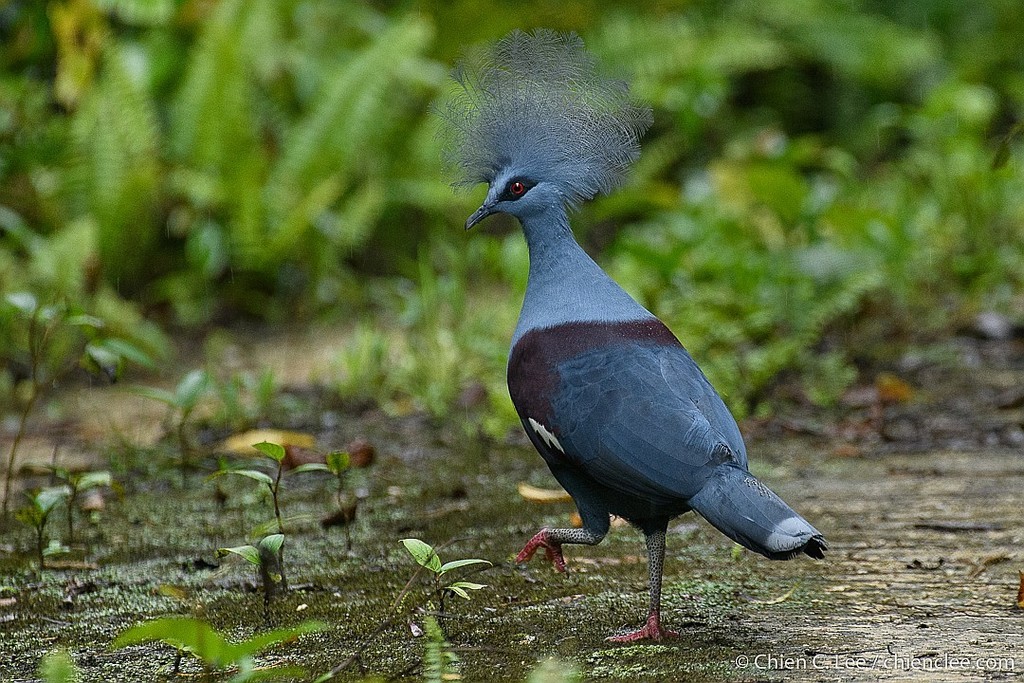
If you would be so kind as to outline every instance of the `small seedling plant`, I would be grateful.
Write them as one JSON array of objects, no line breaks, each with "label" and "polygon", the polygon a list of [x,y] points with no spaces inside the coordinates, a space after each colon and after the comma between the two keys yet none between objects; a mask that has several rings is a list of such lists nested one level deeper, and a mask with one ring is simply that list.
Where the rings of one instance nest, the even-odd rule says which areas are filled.
[{"label": "small seedling plant", "polygon": [[[269,490],[272,497],[278,533],[285,533],[284,518],[281,511],[280,498],[281,483],[285,470],[284,462],[286,455],[286,451],[284,447],[278,444],[264,441],[253,445],[261,454],[274,463],[276,472],[272,476],[261,470],[244,468],[234,469],[222,469],[212,476],[233,475],[245,477],[264,484]],[[326,465],[322,463],[306,463],[289,470],[293,473],[299,473],[313,471],[329,471]]]},{"label": "small seedling plant", "polygon": [[80,677],[78,669],[68,650],[58,649],[48,652],[40,661],[37,673],[43,683],[78,683]]},{"label": "small seedling plant", "polygon": [[[432,598],[437,600],[437,619],[430,613],[424,619],[426,640],[424,661],[426,680],[454,680],[455,672],[450,668],[458,661],[445,640],[440,620],[444,615],[444,598],[449,593],[468,600],[472,591],[483,589],[486,585],[463,580],[452,580],[452,572],[461,568],[474,566],[483,567],[492,566],[491,562],[481,559],[461,559],[443,563],[434,548],[420,539],[407,538],[400,541],[419,566],[406,583],[391,606],[391,613],[367,638],[375,639],[396,620],[404,616],[402,605],[422,571],[430,571],[432,588],[430,594],[416,603],[417,608]],[[314,683],[324,683],[333,680],[360,658],[359,650],[335,667],[317,678]]]},{"label": "small seedling plant", "polygon": [[423,671],[422,680],[426,683],[443,683],[444,681],[461,680],[461,677],[457,670],[459,658],[445,637],[443,630],[437,620],[433,616],[429,616],[424,619],[424,638]]},{"label": "small seedling plant", "polygon": [[177,616],[160,618],[130,627],[114,640],[112,648],[117,649],[158,640],[177,649],[173,673],[177,676],[184,653],[191,655],[200,661],[209,678],[214,674],[234,671],[234,675],[229,679],[230,683],[246,683],[259,680],[276,680],[306,676],[306,671],[299,667],[261,667],[257,670],[254,661],[255,655],[270,647],[295,640],[303,634],[327,630],[326,624],[309,620],[293,627],[276,629],[253,637],[238,643],[231,643],[208,623],[198,618]]},{"label": "small seedling plant", "polygon": [[438,614],[443,616],[445,611],[445,597],[450,594],[469,600],[471,591],[475,591],[486,587],[486,585],[464,580],[451,580],[453,570],[474,566],[482,567],[491,566],[491,562],[481,559],[460,559],[443,563],[434,548],[420,539],[407,538],[400,541],[420,567],[411,579],[396,601],[396,605],[400,603],[406,592],[419,572],[424,569],[431,573],[432,595],[437,601]]},{"label": "small seedling plant", "polygon": [[268,608],[273,597],[279,593],[287,590],[287,581],[282,563],[283,555],[283,547],[285,536],[279,533],[266,536],[255,545],[246,545],[227,548],[218,548],[217,557],[223,557],[230,554],[237,555],[258,569],[264,600],[264,610]]},{"label": "small seedling plant", "polygon": [[52,471],[55,478],[62,483],[67,492],[66,506],[67,542],[72,545],[75,541],[74,515],[80,495],[91,489],[111,486],[113,481],[110,471],[90,471],[78,473],[71,473],[66,468],[54,467]]},{"label": "small seedling plant", "polygon": [[197,369],[189,372],[179,381],[173,391],[152,387],[137,387],[136,392],[141,396],[164,403],[168,408],[168,414],[165,423],[165,428],[168,434],[174,434],[179,451],[179,466],[183,485],[191,462],[191,456],[195,449],[189,436],[190,421],[197,407],[210,390],[211,381],[208,371]]},{"label": "small seedling plant", "polygon": [[215,424],[227,427],[236,432],[248,429],[279,411],[287,412],[297,409],[295,402],[289,400],[281,394],[279,385],[272,370],[268,369],[258,375],[247,371],[237,372],[222,380],[213,378],[212,387],[217,400],[216,409],[212,419]]},{"label": "small seedling plant", "polygon": [[357,507],[356,498],[350,504],[346,504],[346,497],[345,493],[349,471],[351,467],[351,455],[346,451],[332,451],[325,456],[326,468],[336,479],[336,503],[338,507],[338,515],[345,529],[346,545],[346,550],[352,550],[351,525],[355,518]]},{"label": "small seedling plant", "polygon": [[51,514],[58,504],[69,496],[69,490],[65,487],[52,487],[39,490],[34,493],[26,493],[30,503],[16,512],[16,519],[32,527],[35,533],[37,559],[40,571],[45,568],[45,560],[48,555],[55,554],[63,550],[63,546],[58,543],[51,547],[46,543],[45,532],[46,524]]},{"label": "small seedling plant", "polygon": [[11,487],[20,446],[25,436],[30,416],[46,392],[78,367],[113,381],[119,377],[127,361],[152,368],[154,362],[140,347],[128,340],[111,335],[106,322],[102,319],[65,304],[44,305],[30,292],[15,292],[7,295],[2,303],[13,307],[17,312],[24,339],[24,361],[28,369],[27,392],[18,420],[14,438],[8,451],[4,481],[4,491],[1,516],[6,520],[9,510]]}]

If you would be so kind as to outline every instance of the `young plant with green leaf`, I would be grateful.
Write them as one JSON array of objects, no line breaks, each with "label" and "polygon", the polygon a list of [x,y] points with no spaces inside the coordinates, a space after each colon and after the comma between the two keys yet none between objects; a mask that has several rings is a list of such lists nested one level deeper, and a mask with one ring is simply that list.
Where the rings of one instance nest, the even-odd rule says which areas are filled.
[{"label": "young plant with green leaf", "polygon": [[29,504],[15,513],[18,520],[32,527],[35,533],[37,559],[40,570],[45,569],[45,560],[48,555],[54,554],[64,547],[58,543],[51,547],[46,543],[45,528],[50,515],[59,503],[66,500],[69,494],[68,488],[63,487],[56,487],[44,488],[33,493],[25,493],[29,500]]},{"label": "young plant with green leaf", "polygon": [[175,647],[178,653],[173,673],[177,674],[183,654],[189,654],[198,659],[209,676],[215,673],[233,673],[229,683],[243,683],[306,676],[306,671],[300,667],[280,666],[256,668],[254,657],[262,651],[274,646],[292,642],[304,634],[324,631],[328,627],[321,622],[307,621],[296,626],[272,630],[237,643],[230,642],[207,622],[196,618],[179,616],[161,618],[135,625],[122,632],[114,641],[111,647],[115,649],[157,641]]},{"label": "young plant with green leaf", "polygon": [[[368,641],[376,638],[399,619],[404,617],[405,611],[402,607],[414,584],[424,570],[431,572],[432,591],[413,604],[415,609],[432,600],[436,600],[438,619],[443,617],[445,594],[450,593],[469,600],[470,591],[483,589],[485,585],[463,580],[451,581],[450,573],[460,568],[472,566],[491,566],[491,562],[481,559],[463,559],[442,563],[434,548],[420,539],[408,538],[400,541],[419,566],[410,577],[392,604],[389,615],[369,634],[365,636]],[[424,660],[425,673],[441,675],[440,679],[430,678],[426,680],[449,680],[445,674],[455,674],[448,669],[455,661],[439,623],[432,613],[424,619],[427,642]],[[315,683],[325,683],[336,679],[361,657],[358,650],[336,666],[315,679]],[[436,632],[431,630],[431,623],[437,628]]]},{"label": "young plant with green leaf", "polygon": [[24,352],[21,360],[27,373],[26,390],[14,437],[7,456],[2,509],[2,517],[7,517],[13,476],[16,470],[18,451],[26,433],[29,419],[42,397],[79,366],[92,373],[114,381],[120,376],[126,362],[152,367],[153,363],[148,354],[132,341],[111,335],[105,320],[63,303],[43,305],[33,293],[17,292],[6,295],[4,303],[15,310],[14,322],[16,342]]},{"label": "young plant with green leaf", "polygon": [[443,683],[444,681],[461,680],[461,676],[456,669],[460,659],[452,650],[437,619],[432,616],[427,616],[424,620],[424,641],[423,668],[422,680],[426,683]]},{"label": "young plant with green leaf", "polygon": [[355,497],[349,503],[346,499],[346,490],[347,476],[351,468],[351,455],[346,451],[332,451],[327,454],[325,458],[326,463],[325,468],[336,478],[336,501],[338,508],[338,512],[330,518],[332,524],[339,523],[344,526],[346,539],[346,550],[352,550],[351,527],[356,515],[358,502]]},{"label": "young plant with green leaf", "polygon": [[[282,478],[286,470],[285,465],[286,449],[279,444],[268,442],[261,442],[253,445],[261,454],[274,463],[275,471],[273,477],[261,470],[247,468],[229,469],[221,469],[212,476],[233,475],[245,477],[263,484],[268,488],[272,497],[278,533],[284,533],[285,526],[280,503],[280,491]],[[329,471],[327,466],[322,463],[306,463],[289,470],[293,473],[300,473],[312,471]]]},{"label": "young plant with green leaf", "polygon": [[179,451],[179,466],[183,482],[184,482],[194,448],[188,434],[191,417],[201,401],[210,390],[211,381],[208,371],[197,369],[189,372],[180,380],[173,391],[152,387],[137,387],[136,392],[140,395],[163,403],[169,408],[165,424],[166,431],[175,435]]},{"label": "young plant with green leaf", "polygon": [[68,651],[64,649],[57,649],[49,652],[40,660],[38,667],[38,674],[43,683],[78,683],[80,679],[79,671],[73,659]]},{"label": "young plant with green leaf", "polygon": [[264,609],[268,608],[273,597],[282,592],[287,591],[287,581],[283,564],[283,547],[285,536],[279,533],[266,536],[255,545],[247,545],[217,549],[217,556],[222,557],[232,554],[240,557],[258,569],[264,600]]},{"label": "young plant with green leaf", "polygon": [[261,421],[272,415],[282,413],[294,413],[298,408],[296,400],[289,400],[280,394],[280,388],[273,371],[268,369],[257,375],[249,371],[236,372],[222,380],[213,377],[212,390],[216,401],[211,422],[216,425],[229,428],[235,432],[240,432],[251,428]]},{"label": "young plant with green leaf", "polygon": [[451,573],[455,570],[471,566],[482,567],[491,566],[492,562],[481,559],[460,559],[443,563],[434,548],[420,539],[407,538],[400,541],[419,567],[395,603],[399,604],[419,572],[424,569],[431,573],[432,595],[437,600],[437,613],[443,617],[445,610],[445,597],[450,594],[468,600],[470,596],[469,591],[482,590],[486,585],[460,579],[452,581]]},{"label": "young plant with green leaf", "polygon": [[92,471],[73,473],[63,467],[54,467],[52,471],[55,478],[63,483],[69,493],[65,502],[68,537],[66,541],[70,544],[75,542],[74,515],[79,496],[86,491],[96,488],[112,486],[112,479],[110,471]]}]

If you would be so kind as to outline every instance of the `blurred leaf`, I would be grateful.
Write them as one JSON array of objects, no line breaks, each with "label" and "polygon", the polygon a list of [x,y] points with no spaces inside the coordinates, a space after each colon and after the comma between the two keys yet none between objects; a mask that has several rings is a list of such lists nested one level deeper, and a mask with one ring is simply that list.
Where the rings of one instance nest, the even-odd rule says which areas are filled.
[{"label": "blurred leaf", "polygon": [[86,345],[84,350],[83,365],[86,369],[97,374],[102,374],[113,380],[119,376],[122,366],[122,357],[101,343],[91,342]]},{"label": "blurred leaf", "polygon": [[278,533],[264,537],[259,543],[259,547],[275,554],[279,554],[283,545],[285,538],[283,534]]},{"label": "blurred leaf", "polygon": [[92,84],[98,61],[107,37],[107,28],[101,14],[91,2],[64,2],[49,4],[49,16],[57,46],[57,72],[55,82],[55,95],[58,101],[71,108],[75,107]]},{"label": "blurred leaf", "polygon": [[285,446],[296,446],[308,449],[316,449],[316,439],[312,434],[273,429],[256,429],[233,435],[225,440],[220,446],[221,450],[241,455],[252,455],[255,442],[268,442]]},{"label": "blurred leaf", "polygon": [[141,396],[164,403],[169,406],[174,407],[178,407],[176,394],[160,388],[140,386],[132,389],[133,392]]},{"label": "blurred leaf", "polygon": [[301,635],[325,631],[329,629],[326,623],[318,621],[306,621],[294,626],[276,629],[265,633],[257,634],[231,647],[232,654],[236,660],[242,655],[254,655],[271,646],[294,641]]},{"label": "blurred leaf", "polygon": [[214,668],[220,668],[234,662],[233,653],[226,640],[211,626],[202,620],[189,617],[163,617],[132,626],[117,636],[111,646],[114,650],[155,640],[192,653]]},{"label": "blurred leaf", "polygon": [[103,320],[94,316],[82,314],[69,316],[66,320],[66,323],[73,326],[88,327],[98,330],[106,326]]},{"label": "blurred leaf", "polygon": [[439,574],[444,574],[455,569],[467,566],[480,565],[492,566],[492,563],[486,560],[478,559],[462,559],[447,562],[440,566],[437,572]]},{"label": "blurred leaf", "polygon": [[243,546],[219,548],[217,550],[218,558],[229,554],[233,554],[238,556],[255,566],[259,566],[261,562],[258,548],[251,545],[243,545]]},{"label": "blurred leaf", "polygon": [[562,489],[555,490],[538,488],[524,482],[517,485],[518,493],[525,499],[533,502],[542,503],[572,502],[572,496]]},{"label": "blurred leaf", "polygon": [[255,470],[239,469],[230,469],[228,470],[222,470],[214,474],[214,476],[221,475],[236,475],[252,479],[253,480],[273,487],[274,481],[270,476],[263,472]]},{"label": "blurred leaf", "polygon": [[38,303],[35,296],[28,292],[18,292],[7,294],[5,297],[8,303],[12,305],[27,317],[31,317],[37,309]]},{"label": "blurred leaf", "polygon": [[441,564],[440,559],[432,547],[419,539],[410,538],[400,540],[406,549],[417,563],[422,566],[429,569],[435,573],[439,573],[441,569]]},{"label": "blurred leaf", "polygon": [[327,467],[329,471],[336,475],[340,474],[349,468],[351,459],[350,454],[346,451],[339,451],[335,450],[328,453],[325,458]]},{"label": "blurred leaf", "polygon": [[89,471],[78,476],[75,481],[75,488],[79,491],[84,491],[92,488],[101,487],[110,487],[112,484],[112,477],[110,471]]},{"label": "blurred leaf", "polygon": [[47,545],[43,550],[43,556],[49,558],[69,553],[71,551],[70,547],[65,545],[58,539],[51,539]]},{"label": "blurred leaf", "polygon": [[291,470],[292,473],[298,473],[314,471],[326,472],[330,473],[331,469],[326,464],[320,463],[305,463],[296,467]]},{"label": "blurred leaf", "polygon": [[44,515],[48,514],[59,503],[66,499],[70,493],[69,489],[64,486],[46,488],[42,489],[30,497],[34,506]]},{"label": "blurred leaf", "polygon": [[71,655],[65,649],[59,649],[48,652],[41,660],[38,669],[38,674],[44,683],[76,683],[80,680],[78,670]]},{"label": "blurred leaf", "polygon": [[75,178],[76,202],[94,221],[99,254],[103,267],[102,275],[115,285],[137,285],[150,275],[146,271],[161,229],[155,219],[160,178],[159,124],[153,101],[133,71],[137,63],[125,45],[107,45],[103,51],[102,70],[96,86],[84,99],[74,119],[73,131],[79,153],[76,157]]},{"label": "blurred leaf", "polygon": [[252,447],[256,449],[268,457],[279,463],[283,461],[286,455],[286,451],[283,446],[272,442],[263,441],[258,443],[252,444]]},{"label": "blurred leaf", "polygon": [[461,597],[468,600],[469,596],[466,590],[479,590],[487,586],[486,585],[465,581],[457,581],[444,587],[449,590],[450,590]]},{"label": "blurred leaf", "polygon": [[[270,646],[291,641],[303,634],[326,630],[326,625],[320,622],[305,622],[293,627],[277,629],[257,635],[235,644],[229,643],[224,637],[205,621],[189,617],[164,617],[133,626],[121,633],[114,641],[111,647],[115,649],[150,642],[156,640],[193,654],[214,670],[234,665],[249,671],[252,667],[251,657]],[[281,673],[278,669],[272,668],[273,673]],[[247,676],[244,680],[253,680]]]},{"label": "blurred leaf", "polygon": [[191,410],[196,406],[200,398],[207,392],[210,382],[209,374],[204,370],[196,370],[188,372],[177,385],[174,392],[174,405],[183,410]]},{"label": "blurred leaf", "polygon": [[579,683],[582,679],[578,672],[572,664],[552,658],[549,658],[542,661],[532,670],[526,683]]},{"label": "blurred leaf", "polygon": [[115,338],[107,338],[99,342],[103,347],[123,358],[136,364],[151,369],[155,367],[154,359],[135,343],[123,339]]}]

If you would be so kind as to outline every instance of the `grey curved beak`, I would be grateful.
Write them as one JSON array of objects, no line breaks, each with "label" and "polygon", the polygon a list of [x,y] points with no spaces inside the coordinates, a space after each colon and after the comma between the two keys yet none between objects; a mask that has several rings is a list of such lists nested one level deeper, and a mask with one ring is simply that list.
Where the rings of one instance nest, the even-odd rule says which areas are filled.
[{"label": "grey curved beak", "polygon": [[467,220],[465,226],[465,231],[470,229],[485,218],[493,213],[493,203],[484,203],[481,207],[474,212]]}]

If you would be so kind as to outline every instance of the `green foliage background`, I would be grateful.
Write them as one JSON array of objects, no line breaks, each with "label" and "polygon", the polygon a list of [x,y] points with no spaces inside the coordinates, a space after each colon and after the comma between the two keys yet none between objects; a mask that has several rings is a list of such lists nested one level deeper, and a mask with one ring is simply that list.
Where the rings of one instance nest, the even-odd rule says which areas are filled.
[{"label": "green foliage background", "polygon": [[[353,325],[349,344],[339,350],[337,390],[345,397],[447,413],[465,388],[480,380],[492,398],[491,427],[512,423],[503,380],[506,348],[525,284],[526,248],[511,224],[492,219],[482,232],[464,234],[461,225],[479,197],[454,195],[440,157],[431,103],[444,92],[449,65],[471,44],[497,39],[511,29],[541,26],[577,31],[608,66],[633,76],[636,95],[654,108],[655,120],[628,188],[586,205],[574,219],[577,235],[615,277],[673,328],[740,414],[770,409],[783,382],[817,404],[832,401],[854,378],[856,361],[895,354],[906,345],[952,329],[981,308],[1021,314],[1024,273],[1024,185],[1021,144],[1014,134],[1024,117],[1024,15],[1017,0],[884,2],[877,0],[674,0],[626,3],[522,1],[509,6],[470,1],[381,3],[328,0],[10,0],[0,5],[0,296],[23,291],[105,320],[108,332],[160,352],[162,329],[197,328],[250,318],[287,327],[325,318]],[[0,305],[0,395],[13,402],[26,365],[25,331],[14,307]]]}]

